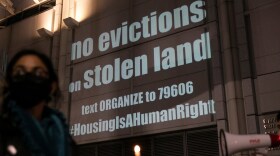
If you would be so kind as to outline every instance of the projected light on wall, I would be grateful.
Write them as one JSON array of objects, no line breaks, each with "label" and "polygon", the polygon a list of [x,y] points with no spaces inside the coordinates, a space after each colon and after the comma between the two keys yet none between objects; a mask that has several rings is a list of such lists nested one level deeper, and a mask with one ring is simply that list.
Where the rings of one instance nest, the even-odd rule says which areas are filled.
[{"label": "projected light on wall", "polygon": [[[83,2],[81,1],[75,1],[74,5],[75,9],[74,12],[75,12],[73,17],[75,17],[75,19],[79,22],[81,22],[93,16],[97,11],[97,6],[96,1],[88,0],[84,0]],[[84,2],[85,1],[87,2]]]},{"label": "projected light on wall", "polygon": [[48,0],[33,0],[33,2],[37,4],[47,1]]},{"label": "projected light on wall", "polygon": [[54,24],[55,12],[54,10],[51,10],[47,11],[43,13],[40,14],[40,18],[38,18],[37,27],[38,28],[44,28],[49,31],[52,32],[54,31],[53,24]]},{"label": "projected light on wall", "polygon": [[39,1],[39,0],[32,0],[37,4],[41,3]]}]

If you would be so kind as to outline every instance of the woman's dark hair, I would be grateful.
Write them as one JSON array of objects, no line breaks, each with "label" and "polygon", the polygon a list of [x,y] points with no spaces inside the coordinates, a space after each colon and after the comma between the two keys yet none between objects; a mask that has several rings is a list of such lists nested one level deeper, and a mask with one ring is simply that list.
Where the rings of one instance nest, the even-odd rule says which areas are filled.
[{"label": "woman's dark hair", "polygon": [[276,121],[279,122],[280,120],[280,112],[278,113],[277,113],[276,117]]},{"label": "woman's dark hair", "polygon": [[[14,56],[10,61],[7,67],[6,71],[5,80],[7,84],[8,85],[9,85],[12,79],[12,76],[13,68],[19,59],[23,57],[24,56],[30,55],[37,56],[43,63],[47,68],[49,76],[50,81],[56,83],[56,89],[53,94],[52,97],[55,103],[57,103],[61,96],[61,92],[59,88],[58,81],[58,77],[53,66],[52,62],[47,55],[44,54],[38,51],[30,49],[24,49],[15,54]],[[8,88],[4,89],[4,93],[8,90],[6,89]]]}]

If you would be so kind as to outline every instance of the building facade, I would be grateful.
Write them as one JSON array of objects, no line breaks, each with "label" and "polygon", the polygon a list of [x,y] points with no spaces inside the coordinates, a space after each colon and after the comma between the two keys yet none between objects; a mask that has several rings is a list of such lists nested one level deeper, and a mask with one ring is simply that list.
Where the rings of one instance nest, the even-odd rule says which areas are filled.
[{"label": "building facade", "polygon": [[[200,156],[204,155],[213,156],[221,155],[219,144],[219,133],[221,129],[236,134],[254,134],[275,133],[277,129],[275,116],[280,110],[280,83],[276,82],[280,79],[280,21],[278,21],[280,0],[174,0],[170,1],[148,0],[75,0],[0,0],[0,61],[2,68],[1,74],[2,78],[7,63],[14,54],[24,48],[31,48],[41,51],[51,57],[59,76],[61,90],[63,91],[63,101],[60,108],[67,117],[69,124],[69,131],[78,144],[81,156],[125,156],[136,155],[133,150],[135,144],[140,146],[142,156]],[[280,151],[276,148],[269,150],[268,155],[279,155]],[[242,154],[249,155],[253,150]]]}]

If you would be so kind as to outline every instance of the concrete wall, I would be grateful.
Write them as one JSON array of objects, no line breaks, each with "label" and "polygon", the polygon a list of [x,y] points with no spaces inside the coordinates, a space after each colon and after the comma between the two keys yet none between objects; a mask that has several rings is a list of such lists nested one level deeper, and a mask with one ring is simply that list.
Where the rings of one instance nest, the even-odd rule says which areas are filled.
[{"label": "concrete wall", "polygon": [[[64,98],[61,108],[68,118],[78,122],[81,102],[88,102],[100,98],[105,94],[127,90],[133,90],[132,82],[138,86],[144,86],[144,90],[149,88],[147,84],[151,84],[167,80],[183,74],[187,78],[193,73],[204,70],[206,76],[204,82],[208,83],[199,88],[201,92],[195,97],[184,100],[189,101],[194,99],[213,98],[216,102],[216,114],[193,125],[192,128],[210,124],[234,133],[265,133],[262,120],[275,115],[280,109],[280,85],[278,81],[280,77],[280,47],[279,40],[280,32],[279,9],[280,3],[276,0],[248,0],[224,1],[226,0],[207,1],[208,17],[204,22],[183,29],[172,31],[166,34],[161,34],[149,39],[144,39],[136,43],[132,43],[115,49],[111,48],[107,53],[96,53],[89,57],[76,61],[70,61],[72,43],[82,41],[88,37],[96,38],[100,33],[117,28],[124,21],[132,22],[139,20],[145,15],[156,9],[158,14],[173,6],[178,6],[182,1],[158,3],[157,1],[141,0],[109,0],[105,1],[91,0],[57,0],[54,8],[11,25],[4,29],[0,29],[0,66],[3,65],[3,58],[7,52],[9,58],[21,48],[32,48],[42,51],[51,57],[59,74],[61,88],[63,92]],[[157,44],[163,47],[173,43],[178,43],[185,40],[191,40],[189,37],[200,32],[203,28],[211,30],[212,35],[213,59],[207,63],[191,67],[187,67],[160,75],[155,74],[153,79],[148,77],[141,79],[136,78],[132,81],[124,81],[114,86],[95,90],[81,92],[73,95],[69,93],[69,83],[82,74],[86,68],[94,67],[97,63],[101,64],[107,60],[121,56],[126,57],[132,57],[147,51]],[[79,27],[72,29],[66,27],[62,20],[67,17],[72,17],[80,23]],[[14,2],[17,10],[21,10],[33,4],[30,0],[18,0]],[[36,30],[40,28],[46,28],[55,34],[50,38],[43,38],[39,36]],[[5,11],[0,10],[0,17],[8,16]],[[91,117],[80,120],[91,121]],[[94,142],[94,140],[88,140],[85,142]],[[132,137],[134,133],[128,132]]]}]

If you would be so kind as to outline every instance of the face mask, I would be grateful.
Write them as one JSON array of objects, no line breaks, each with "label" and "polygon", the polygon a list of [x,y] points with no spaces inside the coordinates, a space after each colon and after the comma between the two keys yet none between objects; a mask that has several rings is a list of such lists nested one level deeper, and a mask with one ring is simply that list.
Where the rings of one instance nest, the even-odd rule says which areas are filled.
[{"label": "face mask", "polygon": [[26,73],[28,74],[14,76],[12,79],[9,89],[10,89],[10,96],[13,101],[14,99],[16,103],[23,108],[30,108],[38,104],[43,101],[46,101],[49,97],[49,96],[51,89],[51,83],[49,79],[37,76],[31,73]]}]

